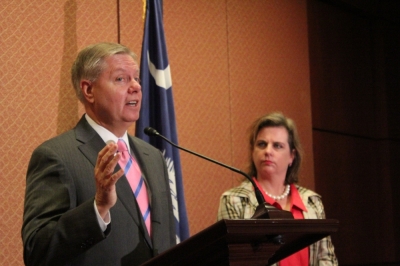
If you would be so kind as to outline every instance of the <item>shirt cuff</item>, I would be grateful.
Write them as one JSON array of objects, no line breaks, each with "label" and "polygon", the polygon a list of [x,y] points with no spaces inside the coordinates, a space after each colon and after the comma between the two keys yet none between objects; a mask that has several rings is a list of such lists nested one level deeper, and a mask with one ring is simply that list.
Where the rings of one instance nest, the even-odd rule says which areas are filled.
[{"label": "shirt cuff", "polygon": [[104,232],[106,231],[107,227],[111,222],[111,217],[109,212],[107,213],[105,221],[103,220],[98,211],[95,200],[94,203],[94,208],[97,218],[99,225],[103,233]]}]

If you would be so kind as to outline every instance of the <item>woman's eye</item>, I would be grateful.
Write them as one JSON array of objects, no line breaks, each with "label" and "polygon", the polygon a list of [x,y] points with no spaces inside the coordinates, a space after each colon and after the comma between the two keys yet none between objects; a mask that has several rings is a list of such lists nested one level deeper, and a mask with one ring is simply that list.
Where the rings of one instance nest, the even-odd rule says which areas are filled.
[{"label": "woman's eye", "polygon": [[266,147],[266,143],[264,142],[260,142],[256,145],[260,148],[265,148]]},{"label": "woman's eye", "polygon": [[283,145],[279,143],[275,143],[274,145],[276,149],[277,147],[279,149],[283,147]]}]

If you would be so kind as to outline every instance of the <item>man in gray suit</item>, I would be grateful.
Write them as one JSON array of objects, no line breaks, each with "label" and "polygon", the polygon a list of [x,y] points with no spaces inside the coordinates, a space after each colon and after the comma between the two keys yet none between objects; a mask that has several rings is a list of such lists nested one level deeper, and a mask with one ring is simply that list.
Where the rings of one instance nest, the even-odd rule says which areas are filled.
[{"label": "man in gray suit", "polygon": [[[43,143],[33,152],[27,171],[26,188],[22,234],[24,249],[24,260],[26,265],[139,265],[176,244],[175,227],[167,168],[161,152],[143,141],[127,134],[127,128],[139,118],[142,95],[139,79],[139,67],[135,55],[127,48],[119,44],[109,43],[99,43],[84,48],[78,55],[72,67],[72,82],[78,98],[84,105],[86,114],[81,118],[75,128]],[[126,177],[118,162],[121,156],[116,143],[120,139],[125,140],[132,156],[137,160],[147,188],[151,211],[151,234],[147,230],[135,197]]]}]

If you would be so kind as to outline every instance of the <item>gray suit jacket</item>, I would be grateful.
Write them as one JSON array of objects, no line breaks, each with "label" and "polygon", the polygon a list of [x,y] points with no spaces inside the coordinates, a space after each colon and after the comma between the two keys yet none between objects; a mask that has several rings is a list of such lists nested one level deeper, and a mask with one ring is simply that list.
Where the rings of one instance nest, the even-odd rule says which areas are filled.
[{"label": "gray suit jacket", "polygon": [[170,193],[168,174],[163,156],[160,151],[140,139],[129,136],[130,145],[147,180],[151,195],[152,240],[145,229],[144,223],[132,191],[125,176],[121,177],[116,186],[118,198],[116,205],[111,209],[111,223],[104,233],[100,229],[94,209],[95,182],[94,169],[99,151],[106,145],[98,134],[91,128],[83,116],[75,128],[40,145],[33,153],[28,167],[22,233],[24,248],[24,260],[26,265],[139,265],[143,262],[175,245],[175,226]]}]

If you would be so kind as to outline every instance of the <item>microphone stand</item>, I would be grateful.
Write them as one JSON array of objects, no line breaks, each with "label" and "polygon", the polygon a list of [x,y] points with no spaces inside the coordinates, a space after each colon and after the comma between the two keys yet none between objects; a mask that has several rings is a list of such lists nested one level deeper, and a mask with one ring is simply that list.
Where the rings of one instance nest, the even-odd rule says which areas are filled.
[{"label": "microphone stand", "polygon": [[266,202],[265,201],[260,190],[258,188],[254,181],[249,175],[238,169],[227,165],[197,153],[187,149],[179,146],[168,139],[162,135],[154,129],[150,127],[146,127],[144,130],[144,134],[151,136],[157,136],[161,138],[173,146],[177,148],[199,157],[224,167],[231,170],[244,176],[250,181],[254,188],[256,197],[259,204],[256,209],[256,210],[251,219],[294,219],[292,213],[284,210],[280,210]]}]

